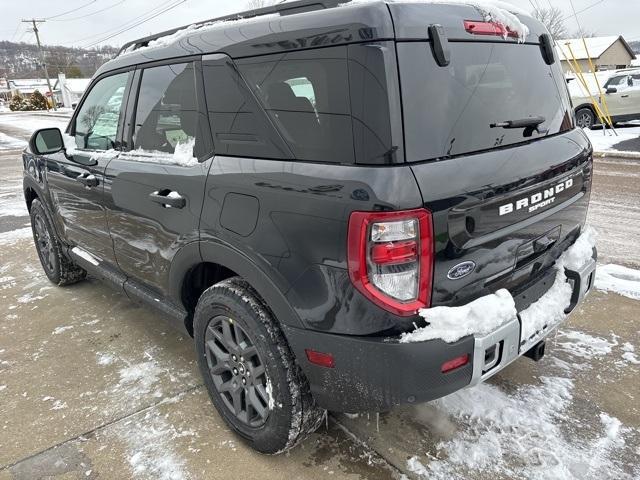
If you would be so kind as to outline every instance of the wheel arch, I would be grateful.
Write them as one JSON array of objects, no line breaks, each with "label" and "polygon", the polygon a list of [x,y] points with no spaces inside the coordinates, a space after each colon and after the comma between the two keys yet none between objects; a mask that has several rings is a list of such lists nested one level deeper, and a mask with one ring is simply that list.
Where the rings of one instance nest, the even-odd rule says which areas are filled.
[{"label": "wheel arch", "polygon": [[189,333],[193,335],[193,315],[198,299],[202,292],[214,284],[233,276],[238,276],[244,279],[258,294],[270,309],[281,324],[301,328],[302,324],[298,316],[287,300],[282,287],[278,286],[259,264],[260,263],[232,246],[218,241],[198,241],[185,245],[174,258],[170,272],[170,296],[185,308],[187,315],[185,319],[185,327]]},{"label": "wheel arch", "polygon": [[593,104],[589,103],[584,103],[577,106],[574,108],[574,112],[576,113],[580,110],[584,108],[586,108],[590,110],[593,114],[596,119],[597,119],[597,114],[593,106]]}]

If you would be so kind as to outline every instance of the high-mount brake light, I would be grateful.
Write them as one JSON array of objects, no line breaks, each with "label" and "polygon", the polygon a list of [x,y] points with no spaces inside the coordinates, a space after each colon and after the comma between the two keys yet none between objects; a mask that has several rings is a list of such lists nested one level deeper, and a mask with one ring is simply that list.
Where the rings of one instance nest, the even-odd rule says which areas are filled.
[{"label": "high-mount brake light", "polygon": [[408,316],[416,314],[419,309],[430,306],[433,269],[433,230],[431,213],[424,209],[389,212],[353,212],[349,218],[348,239],[348,265],[350,277],[355,287],[366,297],[379,306],[399,316]]},{"label": "high-mount brake light", "polygon": [[464,20],[464,24],[465,30],[469,33],[477,35],[499,36],[502,37],[508,36],[509,37],[518,37],[518,33],[510,28],[494,22],[475,21],[469,20]]}]

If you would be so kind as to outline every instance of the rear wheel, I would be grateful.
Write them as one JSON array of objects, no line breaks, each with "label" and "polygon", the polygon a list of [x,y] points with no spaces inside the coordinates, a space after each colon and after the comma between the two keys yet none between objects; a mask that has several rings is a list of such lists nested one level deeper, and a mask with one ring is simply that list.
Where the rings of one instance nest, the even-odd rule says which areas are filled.
[{"label": "rear wheel", "polygon": [[238,276],[223,281],[207,289],[200,298],[194,316],[194,334],[199,365],[210,397],[225,422],[253,448],[263,453],[274,454],[288,450],[318,428],[325,413],[317,406],[310,393],[308,383],[299,368],[274,317],[253,289]]},{"label": "rear wheel", "polygon": [[576,124],[581,128],[592,128],[595,124],[595,116],[592,110],[586,107],[579,109],[576,113]]},{"label": "rear wheel", "polygon": [[63,254],[62,246],[55,233],[45,209],[40,200],[36,199],[32,203],[30,211],[31,222],[35,245],[42,266],[49,280],[60,286],[68,285],[80,281],[86,277],[86,271],[74,263]]}]

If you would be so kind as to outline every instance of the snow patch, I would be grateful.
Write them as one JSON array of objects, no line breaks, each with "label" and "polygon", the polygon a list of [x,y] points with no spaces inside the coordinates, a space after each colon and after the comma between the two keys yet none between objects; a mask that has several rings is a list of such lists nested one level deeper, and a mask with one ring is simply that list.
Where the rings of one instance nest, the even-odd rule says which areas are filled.
[{"label": "snow patch", "polygon": [[68,326],[61,326],[54,329],[53,334],[53,335],[57,335],[62,333],[66,331],[74,329],[74,326],[70,325]]},{"label": "snow patch", "polygon": [[613,292],[635,300],[640,300],[640,271],[619,265],[612,264],[600,266],[596,271],[595,288],[602,291]]},{"label": "snow patch", "polygon": [[128,422],[119,428],[117,432],[126,442],[128,449],[128,461],[134,477],[149,478],[156,480],[182,480],[190,477],[185,471],[185,461],[174,450],[175,439],[182,437],[194,435],[192,431],[178,432],[163,416],[159,416],[153,412],[147,412],[142,420],[138,422]]},{"label": "snow patch", "polygon": [[[524,42],[529,32],[528,27],[514,14],[529,15],[529,13],[506,2],[498,0],[386,0],[386,3],[414,3],[437,4],[457,4],[469,6],[475,8],[482,16],[485,22],[493,22],[509,29],[517,33],[519,42]],[[354,1],[340,5],[346,7],[362,3],[366,3],[377,0],[354,0]]]},{"label": "snow patch", "polygon": [[637,139],[640,134],[640,125],[639,127],[623,128],[618,128],[615,132],[610,129],[598,129],[594,130],[588,129],[582,129],[592,144],[595,152],[608,152],[612,154],[615,152],[614,146],[621,142],[633,139]]},{"label": "snow patch", "polygon": [[617,420],[605,414],[601,415],[602,431],[596,433],[595,440],[581,439],[575,443],[567,441],[563,422],[567,420],[566,411],[572,403],[573,381],[567,378],[555,377],[541,377],[541,385],[530,385],[521,387],[514,393],[507,394],[498,387],[484,383],[472,389],[463,390],[433,402],[437,409],[454,418],[461,426],[454,438],[438,443],[436,458],[426,466],[416,457],[409,460],[407,468],[424,478],[435,479],[465,478],[481,470],[488,478],[494,474],[500,478],[554,479],[575,480],[595,477],[600,472],[608,472],[611,478],[625,479],[630,478],[618,465],[612,457],[611,447],[622,444],[626,431]]},{"label": "snow patch", "polygon": [[611,353],[613,347],[619,345],[615,338],[610,341],[601,337],[592,336],[583,332],[571,330],[567,331],[562,330],[558,332],[560,342],[556,341],[556,346],[562,350],[573,356],[591,360],[597,356],[603,356]]},{"label": "snow patch", "polygon": [[132,151],[122,153],[122,158],[128,160],[181,166],[188,167],[198,165],[198,159],[193,154],[193,150],[195,146],[195,138],[190,137],[184,142],[178,143],[173,154],[169,153],[152,150],[137,149]]},{"label": "snow patch", "polygon": [[97,355],[97,361],[98,365],[105,366],[112,364],[115,360],[116,359],[112,356],[113,355],[101,353]]},{"label": "snow patch", "polygon": [[[412,332],[401,334],[400,343],[417,342],[439,338],[447,342],[454,342],[467,335],[475,335],[484,336],[517,316],[514,299],[507,290],[502,289],[493,294],[485,296],[459,307],[437,307],[422,309],[418,312],[429,324]],[[538,332],[556,325],[566,318],[565,310],[570,304],[572,291],[563,269],[580,270],[592,257],[596,233],[588,226],[569,249],[567,249],[555,263],[556,277],[553,285],[539,300],[520,313],[522,326],[521,339],[530,339]]]},{"label": "snow patch", "polygon": [[6,389],[7,387],[7,385],[0,385],[0,391],[2,391]]},{"label": "snow patch", "polygon": [[0,151],[4,150],[8,150],[19,149],[23,148],[27,145],[26,141],[12,137],[0,131]]},{"label": "snow patch", "polygon": [[118,156],[120,152],[113,149],[102,151],[92,151],[88,150],[80,152],[78,149],[74,136],[69,135],[65,133],[62,133],[63,141],[66,155],[71,156],[82,153],[84,155],[90,154],[90,160],[106,159],[110,159],[114,158]]},{"label": "snow patch", "polygon": [[162,370],[152,359],[151,361],[144,362],[126,367],[119,371],[120,379],[118,387],[127,387],[127,395],[138,396],[144,393],[148,393],[152,387],[158,380]]},{"label": "snow patch", "polygon": [[623,360],[632,364],[636,365],[640,365],[640,361],[637,357],[635,353],[635,349],[633,345],[627,342],[622,345],[622,349],[624,353],[622,355]]},{"label": "snow patch", "polygon": [[33,238],[33,235],[31,227],[24,227],[24,228],[13,230],[6,232],[0,233],[0,245],[7,245],[15,243],[18,241],[29,238]]},{"label": "snow patch", "polygon": [[517,313],[513,298],[507,290],[501,289],[494,294],[488,295],[460,307],[436,307],[420,310],[419,314],[426,319],[429,325],[409,333],[401,334],[400,343],[417,342],[440,338],[447,342],[454,342],[467,335],[476,334],[482,336],[486,335],[510,320],[516,317]]}]

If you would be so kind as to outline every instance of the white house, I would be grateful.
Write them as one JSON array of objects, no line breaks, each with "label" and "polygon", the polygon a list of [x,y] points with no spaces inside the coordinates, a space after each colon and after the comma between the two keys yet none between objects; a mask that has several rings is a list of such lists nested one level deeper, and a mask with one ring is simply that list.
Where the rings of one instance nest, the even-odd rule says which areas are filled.
[{"label": "white house", "polygon": [[87,78],[68,78],[63,74],[59,74],[58,78],[53,86],[54,94],[57,102],[62,104],[65,107],[75,107],[81,98],[89,84],[91,79]]}]

